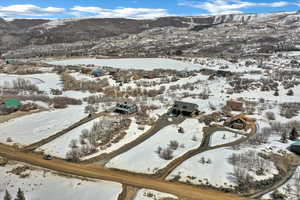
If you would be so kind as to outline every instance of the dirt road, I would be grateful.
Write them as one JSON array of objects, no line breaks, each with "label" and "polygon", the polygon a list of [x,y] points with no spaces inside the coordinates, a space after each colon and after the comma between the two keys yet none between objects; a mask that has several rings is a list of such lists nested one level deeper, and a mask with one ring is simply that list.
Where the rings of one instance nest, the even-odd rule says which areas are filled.
[{"label": "dirt road", "polygon": [[50,161],[44,160],[40,155],[32,153],[27,153],[21,152],[11,147],[1,144],[0,145],[0,155],[12,160],[20,161],[26,163],[53,170],[61,172],[90,178],[113,181],[118,182],[125,184],[134,186],[140,188],[147,188],[176,195],[187,199],[194,200],[242,200],[247,198],[237,196],[233,194],[223,193],[212,190],[206,189],[202,189],[198,187],[186,185],[185,184],[168,182],[149,177],[145,177],[140,175],[134,175],[123,172],[114,171],[110,170],[98,165],[88,164],[78,164],[67,162],[63,160],[58,159],[54,159]]},{"label": "dirt road", "polygon": [[[100,156],[94,157],[90,159],[83,161],[85,163],[93,163],[98,164],[103,166],[107,163],[113,158],[128,151],[133,148],[147,140],[153,136],[159,131],[165,127],[172,124],[179,124],[185,120],[185,117],[179,116],[181,117],[173,118],[165,114],[160,117],[150,129],[141,135],[136,139],[129,143],[124,145],[118,149],[110,153],[101,154]],[[171,119],[173,120],[168,120]]]},{"label": "dirt road", "polygon": [[235,132],[225,128],[219,127],[212,127],[208,128],[205,134],[201,146],[196,149],[191,150],[187,152],[183,155],[169,163],[166,167],[158,171],[155,175],[155,176],[159,178],[164,179],[174,170],[185,161],[192,157],[201,153],[215,149],[227,147],[230,147],[234,145],[240,144],[244,142],[250,137],[257,132],[255,123],[250,123],[252,124],[249,124],[251,130],[247,135],[246,133],[244,137],[232,142],[220,145],[214,146],[213,147],[209,146],[210,141],[213,134],[218,131],[226,131]]}]

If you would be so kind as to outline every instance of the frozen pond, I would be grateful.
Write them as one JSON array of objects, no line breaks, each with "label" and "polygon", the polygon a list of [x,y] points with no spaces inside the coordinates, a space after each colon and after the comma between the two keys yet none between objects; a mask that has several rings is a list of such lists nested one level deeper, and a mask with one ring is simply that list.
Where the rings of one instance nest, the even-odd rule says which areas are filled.
[{"label": "frozen pond", "polygon": [[50,61],[46,62],[49,64],[62,65],[87,65],[91,64],[101,66],[106,66],[127,69],[137,69],[150,70],[163,68],[161,69],[187,70],[197,70],[201,68],[201,66],[197,64],[194,64],[186,63],[170,59],[158,58],[135,58],[113,59],[99,59],[89,58],[86,58],[82,59],[73,59],[54,61]]}]

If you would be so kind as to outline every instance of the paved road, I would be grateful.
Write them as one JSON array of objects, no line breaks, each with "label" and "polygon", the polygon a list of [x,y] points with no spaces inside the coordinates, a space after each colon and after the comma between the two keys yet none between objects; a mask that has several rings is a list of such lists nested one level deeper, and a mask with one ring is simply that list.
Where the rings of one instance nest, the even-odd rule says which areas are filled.
[{"label": "paved road", "polygon": [[8,158],[9,159],[23,162],[52,170],[75,175],[85,177],[104,180],[119,182],[123,184],[131,185],[140,188],[147,188],[176,195],[187,199],[194,200],[242,200],[247,198],[237,196],[233,194],[223,193],[217,191],[206,189],[202,189],[198,187],[177,183],[166,182],[166,181],[144,176],[138,175],[133,175],[129,173],[110,170],[98,165],[90,164],[79,164],[67,162],[63,160],[59,159],[54,159],[50,161],[43,160],[40,155],[29,152],[25,153],[17,150],[12,147],[6,145],[0,144],[0,155]]}]

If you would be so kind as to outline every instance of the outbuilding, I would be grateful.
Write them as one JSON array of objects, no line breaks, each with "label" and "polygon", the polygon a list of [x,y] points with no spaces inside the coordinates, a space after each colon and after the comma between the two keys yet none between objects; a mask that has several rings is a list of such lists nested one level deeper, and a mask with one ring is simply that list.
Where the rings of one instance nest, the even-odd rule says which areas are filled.
[{"label": "outbuilding", "polygon": [[242,102],[234,101],[230,100],[232,101],[227,101],[226,106],[232,110],[233,111],[242,111],[244,110],[243,105],[243,103]]},{"label": "outbuilding", "polygon": [[300,141],[296,141],[298,142],[293,142],[295,143],[291,144],[290,149],[291,151],[300,155]]},{"label": "outbuilding", "polygon": [[4,103],[4,107],[7,109],[13,109],[17,110],[18,109],[21,107],[21,103],[18,99],[12,98],[5,100]]},{"label": "outbuilding", "polygon": [[103,75],[103,70],[99,69],[95,69],[93,70],[92,71],[92,75],[96,77]]}]

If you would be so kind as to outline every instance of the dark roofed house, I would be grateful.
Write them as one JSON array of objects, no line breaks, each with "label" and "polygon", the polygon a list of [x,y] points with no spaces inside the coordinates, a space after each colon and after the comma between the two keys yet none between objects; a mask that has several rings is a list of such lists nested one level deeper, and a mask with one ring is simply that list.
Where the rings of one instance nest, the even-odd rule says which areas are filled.
[{"label": "dark roofed house", "polygon": [[175,115],[180,115],[180,114],[188,116],[194,115],[199,113],[198,106],[197,104],[187,102],[179,101],[175,101],[174,105],[173,106],[170,110],[169,113]]},{"label": "dark roofed house", "polygon": [[126,102],[120,102],[122,103],[117,103],[115,108],[115,112],[123,114],[132,114],[137,112],[138,110],[137,106],[134,104],[133,104]]},{"label": "dark roofed house", "polygon": [[242,111],[244,110],[243,105],[243,103],[242,102],[234,101],[227,101],[226,106],[232,110],[233,111]]}]

